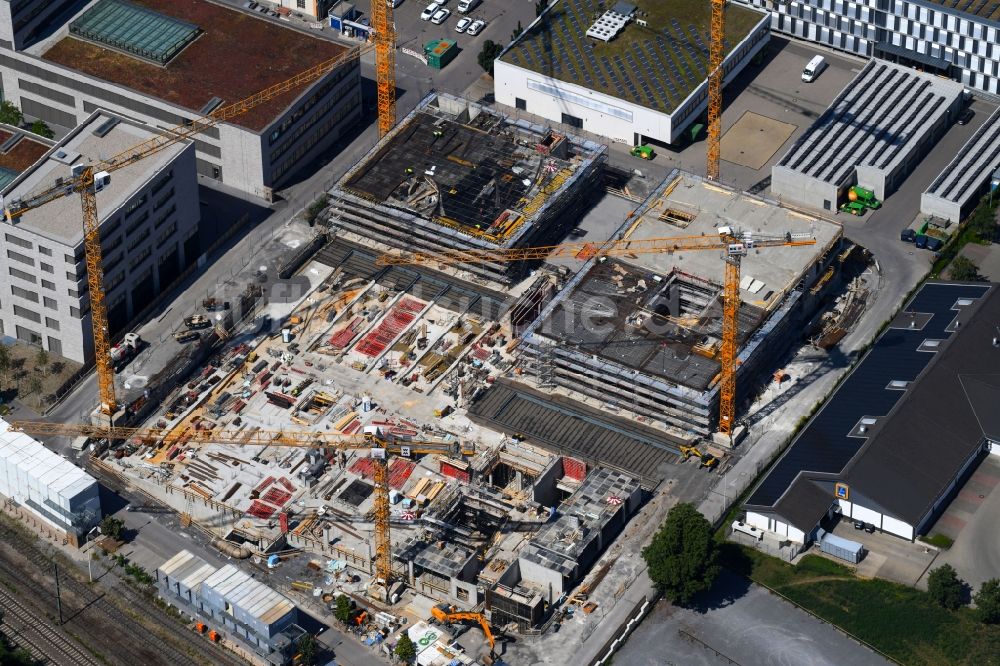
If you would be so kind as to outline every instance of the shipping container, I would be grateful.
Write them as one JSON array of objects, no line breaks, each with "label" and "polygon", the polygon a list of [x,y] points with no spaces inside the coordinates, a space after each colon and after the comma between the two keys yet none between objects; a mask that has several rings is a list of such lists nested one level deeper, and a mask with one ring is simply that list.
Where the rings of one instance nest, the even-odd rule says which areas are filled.
[{"label": "shipping container", "polygon": [[825,553],[854,564],[859,563],[864,554],[864,548],[861,543],[853,541],[828,533],[821,531],[820,550]]}]

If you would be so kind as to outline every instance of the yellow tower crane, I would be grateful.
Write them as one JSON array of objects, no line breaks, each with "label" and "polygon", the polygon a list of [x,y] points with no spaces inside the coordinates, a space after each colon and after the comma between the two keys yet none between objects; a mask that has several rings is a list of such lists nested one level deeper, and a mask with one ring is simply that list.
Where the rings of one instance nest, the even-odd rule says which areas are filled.
[{"label": "yellow tower crane", "polygon": [[392,581],[389,484],[388,477],[388,458],[393,455],[404,457],[433,454],[453,456],[471,456],[475,454],[474,444],[457,441],[421,441],[385,437],[376,429],[357,436],[317,431],[271,430],[246,431],[238,429],[183,429],[122,427],[86,424],[69,424],[23,421],[11,421],[10,428],[36,437],[55,436],[102,438],[117,441],[135,439],[164,446],[195,443],[215,443],[245,446],[269,446],[323,448],[342,450],[369,450],[371,458],[377,462],[373,467],[374,482],[375,564],[376,580],[387,592]]},{"label": "yellow tower crane", "polygon": [[750,249],[814,245],[816,240],[810,237],[802,238],[789,234],[779,237],[758,236],[743,233],[728,227],[720,227],[718,236],[683,236],[645,239],[608,241],[602,245],[586,242],[573,242],[546,246],[503,249],[448,250],[437,253],[406,253],[398,255],[381,255],[376,262],[379,266],[407,264],[453,266],[588,256],[607,257],[708,250],[721,251],[725,265],[723,296],[722,342],[719,356],[720,368],[720,384],[719,432],[732,439],[735,422],[735,408],[738,329],[737,325],[740,302],[739,290],[741,261]]},{"label": "yellow tower crane", "polygon": [[723,102],[722,96],[723,70],[725,30],[725,0],[711,0],[710,34],[708,80],[708,99],[707,158],[707,176],[709,180],[718,181],[720,177],[721,133],[721,121]]},{"label": "yellow tower crane", "polygon": [[[101,252],[96,193],[106,185],[114,172],[161,151],[181,141],[189,139],[218,124],[232,119],[283,94],[320,78],[332,70],[355,59],[373,47],[367,45],[349,49],[340,55],[309,68],[286,80],[264,89],[242,100],[220,108],[208,115],[181,124],[95,164],[77,165],[72,168],[71,176],[27,196],[2,203],[6,219],[10,222],[29,211],[72,193],[80,193],[83,219],[85,257],[90,298],[96,372],[99,389],[100,410],[110,425],[118,406],[115,392],[110,339],[103,285],[103,261]],[[385,2],[374,2],[376,66],[378,78],[378,104],[380,136],[384,136],[395,123],[394,40],[391,11]]]}]

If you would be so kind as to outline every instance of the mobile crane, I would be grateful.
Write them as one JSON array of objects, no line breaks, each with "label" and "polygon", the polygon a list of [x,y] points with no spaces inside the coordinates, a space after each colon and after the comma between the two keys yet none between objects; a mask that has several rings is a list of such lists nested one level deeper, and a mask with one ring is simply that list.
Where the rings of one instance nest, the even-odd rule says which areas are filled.
[{"label": "mobile crane", "polygon": [[476,449],[472,443],[409,440],[384,437],[378,427],[368,426],[361,435],[345,435],[320,431],[271,430],[244,431],[237,429],[186,430],[162,428],[119,427],[89,424],[69,424],[23,421],[11,421],[10,428],[33,436],[57,436],[101,438],[118,441],[137,439],[147,442],[157,442],[164,446],[179,443],[219,443],[246,446],[272,446],[318,448],[328,448],[340,450],[369,450],[371,458],[378,462],[373,466],[375,487],[374,515],[375,531],[375,584],[383,587],[387,595],[392,580],[388,460],[391,455],[410,457],[415,455],[438,454],[453,456],[473,456]]},{"label": "mobile crane", "polygon": [[787,234],[778,237],[758,236],[725,226],[718,228],[718,236],[684,236],[629,240],[610,240],[601,245],[589,242],[572,242],[546,246],[501,249],[447,250],[435,253],[423,253],[383,254],[376,259],[377,265],[430,265],[453,266],[576,257],[580,256],[593,257],[600,261],[607,257],[708,250],[721,251],[725,265],[723,298],[722,342],[719,356],[720,366],[720,402],[718,431],[732,441],[734,435],[737,353],[737,319],[740,302],[739,290],[741,261],[751,249],[815,245],[816,239],[807,234]]}]

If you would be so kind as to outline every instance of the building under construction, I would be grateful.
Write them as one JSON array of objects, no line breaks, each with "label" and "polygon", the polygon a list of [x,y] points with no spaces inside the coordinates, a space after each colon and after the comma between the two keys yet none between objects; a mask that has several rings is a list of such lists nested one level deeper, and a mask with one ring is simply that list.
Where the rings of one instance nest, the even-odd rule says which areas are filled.
[{"label": "building under construction", "polygon": [[[549,302],[524,333],[524,378],[543,387],[560,387],[576,395],[600,401],[605,408],[633,415],[687,439],[709,435],[715,428],[718,410],[724,262],[718,251],[674,251],[612,258],[592,257]],[[796,337],[795,328],[807,320],[837,273],[842,234],[841,226],[706,182],[696,177],[674,172],[626,221],[613,238],[638,240],[663,237],[716,235],[720,226],[763,237],[815,238],[815,246],[757,248],[743,258],[740,288],[738,400],[746,400]]]},{"label": "building under construction", "polygon": [[[331,192],[331,225],[338,229],[338,234],[381,248],[411,252],[524,247],[556,241],[568,232],[595,192],[599,192],[607,148],[588,140],[555,132],[523,120],[514,121],[490,109],[447,94],[429,95],[354,167]],[[493,282],[509,283],[525,269],[522,265],[501,263],[467,267],[470,272]]]}]

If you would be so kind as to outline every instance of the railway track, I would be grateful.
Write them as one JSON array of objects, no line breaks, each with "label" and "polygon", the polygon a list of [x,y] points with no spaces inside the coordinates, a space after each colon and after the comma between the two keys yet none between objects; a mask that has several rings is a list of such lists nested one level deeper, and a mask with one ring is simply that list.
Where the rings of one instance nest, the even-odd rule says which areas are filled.
[{"label": "railway track", "polygon": [[[108,636],[95,627],[94,614],[103,616],[105,627],[115,627],[115,632],[127,637],[142,636],[141,641],[124,640],[120,642],[112,641],[115,647],[114,656],[106,655],[113,663],[134,664],[167,664],[173,666],[197,666],[201,664],[224,666],[246,666],[246,662],[233,654],[206,642],[203,638],[183,627],[153,604],[146,595],[122,582],[107,591],[91,587],[69,575],[59,575],[64,598],[64,613],[68,618],[67,623],[87,638],[93,637],[92,647],[101,652],[108,651]],[[25,572],[21,571],[4,557],[0,557],[0,578],[39,597],[51,597],[53,590],[45,590]],[[40,566],[49,559],[30,540],[0,523],[0,537],[33,562]],[[170,636],[166,638],[149,629],[106,596],[114,594],[123,597],[129,607],[151,619]],[[89,657],[85,660],[56,661],[54,657],[49,657],[55,664],[102,666]],[[25,607],[4,589],[0,601],[5,606],[8,599]],[[68,593],[79,600],[67,609],[65,600]],[[28,642],[35,640],[22,632],[18,636]],[[39,644],[35,649],[44,652]]]},{"label": "railway track", "polygon": [[102,664],[64,635],[40,613],[28,607],[6,591],[0,588],[0,604],[4,611],[4,623],[16,631],[17,641],[37,658],[58,666],[102,666]]}]

